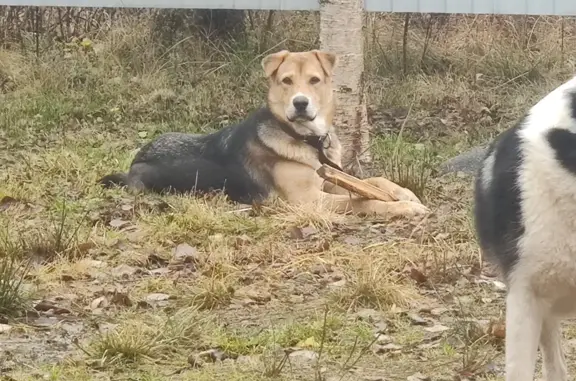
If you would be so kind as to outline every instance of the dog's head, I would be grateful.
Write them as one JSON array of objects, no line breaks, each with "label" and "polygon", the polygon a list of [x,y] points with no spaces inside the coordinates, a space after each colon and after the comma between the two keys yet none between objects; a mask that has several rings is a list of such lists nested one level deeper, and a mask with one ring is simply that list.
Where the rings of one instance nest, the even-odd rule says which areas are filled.
[{"label": "dog's head", "polygon": [[291,52],[284,50],[277,53],[271,54],[263,58],[262,65],[269,84],[268,105],[273,114],[279,119],[292,125],[296,132],[302,135],[316,135],[320,136],[328,133],[332,123],[334,104],[332,82],[332,75],[336,60],[336,56],[332,53],[315,50],[304,52]]}]

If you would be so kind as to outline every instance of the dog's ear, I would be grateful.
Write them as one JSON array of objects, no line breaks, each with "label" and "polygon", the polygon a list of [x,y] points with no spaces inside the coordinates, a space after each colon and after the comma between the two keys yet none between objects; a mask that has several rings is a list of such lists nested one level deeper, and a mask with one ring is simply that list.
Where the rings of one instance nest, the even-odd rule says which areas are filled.
[{"label": "dog's ear", "polygon": [[290,52],[287,50],[283,50],[276,53],[270,54],[264,57],[261,62],[264,71],[267,78],[270,78],[279,67]]},{"label": "dog's ear", "polygon": [[317,50],[313,50],[321,65],[323,69],[327,76],[332,76],[333,70],[337,63],[337,57],[335,54],[328,52]]}]

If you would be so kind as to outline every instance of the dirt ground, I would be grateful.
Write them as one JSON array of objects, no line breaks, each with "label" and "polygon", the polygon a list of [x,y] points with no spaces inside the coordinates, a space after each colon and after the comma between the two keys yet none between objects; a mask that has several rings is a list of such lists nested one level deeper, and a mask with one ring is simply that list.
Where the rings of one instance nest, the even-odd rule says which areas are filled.
[{"label": "dirt ground", "polygon": [[[208,132],[240,119],[264,100],[264,83],[257,58],[246,50],[212,52],[213,47],[190,45],[200,57],[186,57],[185,44],[162,55],[145,50],[151,37],[133,25],[131,31],[114,31],[105,39],[65,44],[45,53],[39,63],[18,51],[0,49],[0,77],[7,78],[0,96],[0,361],[0,380],[325,380],[502,380],[504,287],[492,269],[481,262],[472,223],[472,178],[457,174],[437,178],[435,168],[442,161],[508,127],[531,102],[566,78],[567,67],[538,66],[551,54],[544,40],[538,57],[510,50],[506,65],[498,61],[500,45],[484,51],[482,64],[501,68],[468,75],[470,62],[451,53],[451,71],[414,71],[395,75],[396,49],[384,60],[373,47],[367,61],[375,170],[415,190],[434,213],[420,224],[327,214],[277,203],[261,208],[232,204],[218,196],[202,198],[170,196],[137,195],[118,189],[104,190],[95,184],[99,176],[128,167],[136,149],[164,131]],[[451,38],[430,41],[428,70],[443,61],[437,58],[463,36],[453,27]],[[576,330],[567,322],[564,334],[572,371]],[[409,56],[421,57],[422,33],[415,30]],[[292,39],[294,47],[310,48],[313,40]]]}]

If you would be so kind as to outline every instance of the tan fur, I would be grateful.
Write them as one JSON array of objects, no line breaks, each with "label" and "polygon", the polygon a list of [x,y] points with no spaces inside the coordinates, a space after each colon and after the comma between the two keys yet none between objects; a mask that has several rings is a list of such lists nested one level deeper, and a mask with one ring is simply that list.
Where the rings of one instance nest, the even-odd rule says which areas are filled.
[{"label": "tan fur", "polygon": [[[251,160],[250,165],[255,168],[254,173],[267,173],[272,179],[275,193],[290,203],[320,203],[321,207],[330,209],[339,213],[376,214],[386,217],[405,216],[409,217],[425,215],[428,210],[412,192],[384,178],[377,177],[364,180],[390,192],[402,201],[390,202],[363,199],[349,194],[346,190],[323,181],[315,171],[321,166],[316,149],[305,143],[293,139],[277,128],[262,128],[258,131],[260,142],[255,141],[248,147]],[[333,54],[316,50],[296,53],[284,50],[267,56],[262,60],[262,66],[269,83],[268,106],[275,117],[301,135],[319,135],[330,134],[330,143],[325,152],[327,157],[335,163],[341,165],[341,145],[336,135],[332,123],[335,105],[332,82],[332,74],[338,58]],[[294,97],[300,94],[308,97],[315,116],[313,120],[290,120],[291,107]]]}]

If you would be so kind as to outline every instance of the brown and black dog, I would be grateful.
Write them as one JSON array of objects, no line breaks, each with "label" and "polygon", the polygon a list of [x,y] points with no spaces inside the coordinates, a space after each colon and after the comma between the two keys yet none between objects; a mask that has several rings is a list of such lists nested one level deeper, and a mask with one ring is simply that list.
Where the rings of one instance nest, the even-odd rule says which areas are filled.
[{"label": "brown and black dog", "polygon": [[339,213],[376,214],[388,217],[397,216],[418,216],[426,214],[428,210],[411,191],[381,177],[376,177],[364,180],[394,194],[400,201],[383,201],[369,200],[351,195],[343,189],[323,181],[316,172],[324,162],[339,168],[341,164],[341,146],[332,123],[335,105],[332,82],[333,71],[337,60],[335,54],[316,50],[304,52],[291,52],[284,50],[265,57],[262,61],[263,70],[268,80],[269,88],[266,105],[256,111],[241,123],[226,127],[215,133],[204,135],[177,133],[166,133],[144,146],[135,157],[127,174],[113,174],[103,177],[99,182],[105,186],[124,185],[132,189],[141,190],[203,193],[221,190],[233,201],[245,203],[262,202],[272,196],[277,196],[292,204],[314,203]]}]

